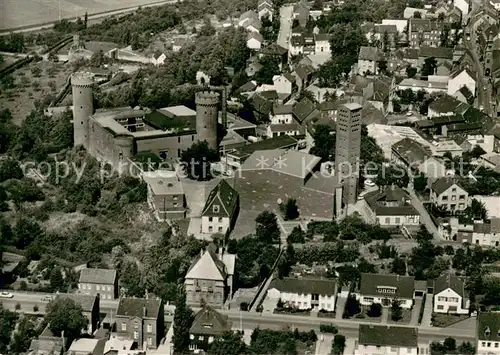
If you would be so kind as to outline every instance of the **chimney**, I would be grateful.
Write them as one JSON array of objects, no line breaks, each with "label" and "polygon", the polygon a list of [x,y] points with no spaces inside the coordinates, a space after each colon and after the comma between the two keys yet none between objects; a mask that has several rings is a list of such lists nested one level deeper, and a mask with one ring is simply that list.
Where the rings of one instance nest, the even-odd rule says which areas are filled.
[{"label": "chimney", "polygon": [[391,190],[395,190],[395,186],[393,183],[391,186]]},{"label": "chimney", "polygon": [[147,315],[147,310],[145,304],[143,307],[143,317],[146,317]]}]

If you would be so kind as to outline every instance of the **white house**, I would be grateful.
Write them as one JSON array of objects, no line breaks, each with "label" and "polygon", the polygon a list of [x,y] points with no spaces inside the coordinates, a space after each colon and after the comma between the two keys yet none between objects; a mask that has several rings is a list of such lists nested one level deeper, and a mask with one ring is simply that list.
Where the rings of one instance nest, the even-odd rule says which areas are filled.
[{"label": "white house", "polygon": [[238,24],[239,26],[244,28],[248,31],[259,32],[261,28],[261,23],[258,14],[254,11],[251,10],[247,11],[241,15]]},{"label": "white house", "polygon": [[467,294],[464,281],[458,277],[448,273],[443,275],[442,275],[434,281],[434,285],[433,289],[434,293],[433,311],[436,313],[461,314],[468,314],[470,305],[470,301]]},{"label": "white house", "polygon": [[429,10],[423,9],[408,7],[407,7],[404,9],[404,13],[403,15],[404,19],[407,19],[414,18],[415,13],[418,12],[420,13],[422,19],[426,18],[428,11]]},{"label": "white house", "polygon": [[293,36],[290,38],[289,45],[289,55],[292,56],[296,56],[302,54],[304,51],[304,39],[302,35],[297,35],[299,36]]},{"label": "white house", "polygon": [[418,340],[418,329],[416,328],[392,326],[360,324],[359,329],[358,340],[355,344],[354,355],[394,354],[401,355],[417,355],[419,347]]},{"label": "white house", "polygon": [[383,19],[382,22],[383,25],[394,25],[396,26],[398,31],[400,34],[404,33],[408,25],[408,21],[407,20],[397,19]]},{"label": "white house", "polygon": [[454,6],[458,8],[462,14],[462,18],[466,17],[469,13],[470,9],[470,2],[467,0],[454,0],[453,2]]},{"label": "white house", "polygon": [[292,74],[288,73],[273,76],[273,83],[274,89],[278,94],[282,93],[291,94],[292,92],[292,87],[295,82],[295,79]]},{"label": "white house", "polygon": [[461,187],[455,179],[444,177],[435,181],[431,185],[430,199],[432,203],[436,204],[437,206],[442,207],[451,212],[462,211],[466,209],[469,204],[469,193]]},{"label": "white house", "polygon": [[305,134],[305,130],[301,125],[296,122],[293,122],[288,124],[272,124],[268,125],[267,130],[267,137],[270,138],[286,135],[291,136],[301,136]]},{"label": "white house", "polygon": [[293,117],[293,105],[282,105],[280,106],[276,106],[274,107],[270,116],[271,124],[289,124],[294,122]]},{"label": "white house", "polygon": [[477,317],[477,333],[476,337],[477,341],[476,348],[476,354],[481,355],[500,355],[500,313],[494,312],[480,312]]},{"label": "white house", "polygon": [[258,32],[250,31],[249,33],[248,31],[247,42],[247,48],[254,50],[260,50],[261,47],[263,42],[263,36]]},{"label": "white house", "polygon": [[410,78],[405,78],[398,84],[397,89],[402,90],[410,89],[416,92],[421,90],[425,91],[430,94],[440,92],[447,92],[448,83],[444,82],[433,82],[421,80]]},{"label": "white house", "polygon": [[454,95],[458,91],[465,85],[475,97],[476,91],[476,82],[475,77],[468,68],[464,69],[456,72],[451,75],[448,82],[448,86],[447,91],[448,95]]},{"label": "white house", "polygon": [[377,74],[377,63],[379,59],[379,52],[377,47],[362,46],[359,53],[358,57],[357,68],[357,73],[361,75],[369,73],[373,74]]},{"label": "white house", "polygon": [[264,17],[268,17],[270,21],[273,21],[274,8],[273,10],[274,5],[272,1],[270,0],[259,0],[257,10],[258,8],[258,16],[260,20]]},{"label": "white house", "polygon": [[233,226],[236,218],[239,204],[239,197],[237,192],[225,180],[221,180],[217,186],[210,192],[202,212],[201,223],[201,232],[208,234],[220,233],[223,234],[227,233]]},{"label": "white house", "polygon": [[374,303],[380,304],[384,307],[390,307],[393,299],[400,302],[400,306],[405,309],[412,309],[415,291],[414,278],[410,276],[391,275],[383,274],[373,274],[363,273],[360,280],[359,291],[355,293],[355,296],[359,301],[361,305],[369,306]]},{"label": "white house", "polygon": [[330,35],[328,34],[323,34],[319,33],[314,36],[315,42],[315,54],[317,54],[330,53]]},{"label": "white house", "polygon": [[500,244],[500,218],[491,218],[490,223],[486,223],[482,222],[480,223],[474,223],[473,228],[471,244],[489,247],[498,247]]},{"label": "white house", "polygon": [[156,66],[163,65],[165,62],[166,56],[164,53],[160,52],[157,52],[153,54],[151,60],[152,64]]},{"label": "white house", "polygon": [[334,280],[320,279],[306,279],[284,278],[282,279],[274,279],[271,283],[267,292],[267,298],[277,301],[281,299],[285,306],[306,310],[306,309],[323,310],[331,312],[335,311],[335,306],[337,290],[337,284]]}]

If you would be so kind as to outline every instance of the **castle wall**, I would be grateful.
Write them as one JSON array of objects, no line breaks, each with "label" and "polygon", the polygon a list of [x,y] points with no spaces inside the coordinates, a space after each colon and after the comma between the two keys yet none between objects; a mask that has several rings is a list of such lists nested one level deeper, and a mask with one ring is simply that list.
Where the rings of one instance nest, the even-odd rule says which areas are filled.
[{"label": "castle wall", "polygon": [[179,158],[182,151],[188,149],[197,139],[196,134],[183,134],[183,135],[152,138],[136,139],[137,152],[151,151],[152,152],[158,154],[165,152],[167,153],[167,158],[171,158],[174,159]]}]

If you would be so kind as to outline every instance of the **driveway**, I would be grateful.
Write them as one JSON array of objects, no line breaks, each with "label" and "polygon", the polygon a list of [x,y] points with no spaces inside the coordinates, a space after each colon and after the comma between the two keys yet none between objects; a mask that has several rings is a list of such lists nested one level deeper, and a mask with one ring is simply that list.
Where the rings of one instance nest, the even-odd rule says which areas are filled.
[{"label": "driveway", "polygon": [[289,5],[287,6],[282,6],[280,9],[280,28],[277,41],[277,44],[284,48],[289,49],[289,40],[291,35],[292,25],[293,5]]},{"label": "driveway", "polygon": [[316,345],[315,355],[329,355],[331,351],[332,347],[333,335],[331,334],[327,334],[321,333],[318,338]]},{"label": "driveway", "polygon": [[436,241],[442,241],[443,239],[439,236],[438,230],[424,206],[423,204],[415,193],[415,191],[411,188],[409,186],[407,190],[410,195],[412,204],[419,213],[420,215],[420,222],[425,225],[427,229],[433,236]]},{"label": "driveway", "polygon": [[420,313],[420,308],[424,306],[422,302],[423,300],[423,298],[419,297],[417,298],[415,298],[415,302],[414,306],[412,310],[411,319],[409,325],[411,325],[418,326],[418,320]]},{"label": "driveway", "polygon": [[427,294],[426,296],[426,300],[424,306],[424,312],[421,324],[421,327],[432,327],[431,319],[433,310],[433,294]]}]

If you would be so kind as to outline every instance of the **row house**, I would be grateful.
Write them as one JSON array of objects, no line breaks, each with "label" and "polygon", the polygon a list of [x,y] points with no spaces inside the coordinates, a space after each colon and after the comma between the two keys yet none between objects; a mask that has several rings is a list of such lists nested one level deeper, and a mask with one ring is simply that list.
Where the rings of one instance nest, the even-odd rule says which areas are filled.
[{"label": "row house", "polygon": [[359,52],[357,66],[357,73],[361,75],[370,74],[377,74],[378,70],[378,61],[382,58],[378,48],[376,47],[362,46]]},{"label": "row house", "polygon": [[443,24],[435,20],[425,19],[417,19],[413,18],[409,20],[408,29],[408,36],[410,47],[417,48],[423,46],[436,47],[440,45],[441,37],[443,30]]}]

